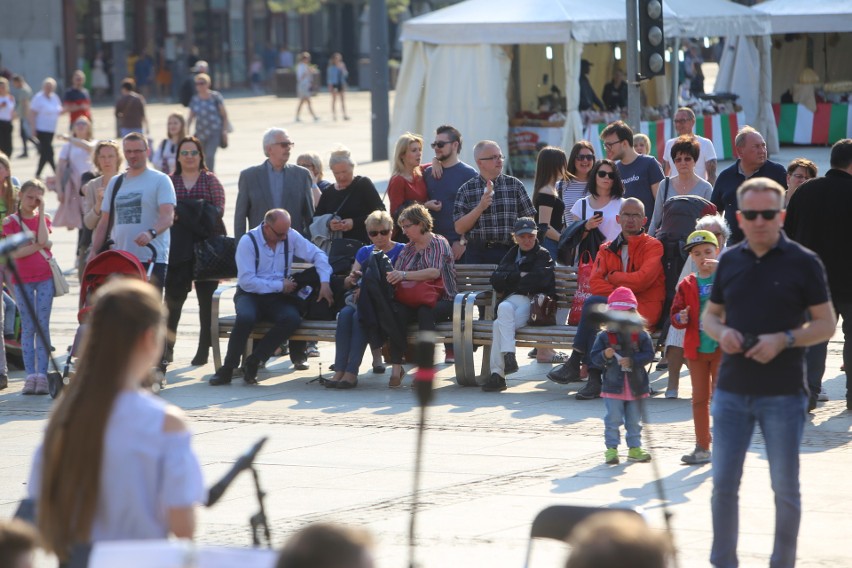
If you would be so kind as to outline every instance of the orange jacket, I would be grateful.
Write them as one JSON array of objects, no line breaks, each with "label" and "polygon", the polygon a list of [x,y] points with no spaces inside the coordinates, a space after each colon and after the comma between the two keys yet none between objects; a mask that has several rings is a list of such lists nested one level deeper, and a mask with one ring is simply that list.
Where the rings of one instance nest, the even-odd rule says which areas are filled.
[{"label": "orange jacket", "polygon": [[665,280],[662,263],[663,247],[661,242],[643,232],[628,239],[628,247],[629,265],[625,271],[622,264],[621,247],[624,242],[624,235],[620,235],[613,241],[605,243],[600,247],[590,281],[591,294],[607,297],[617,287],[624,286],[633,291],[638,301],[638,312],[647,322],[649,329],[654,329],[659,322],[665,298]]}]

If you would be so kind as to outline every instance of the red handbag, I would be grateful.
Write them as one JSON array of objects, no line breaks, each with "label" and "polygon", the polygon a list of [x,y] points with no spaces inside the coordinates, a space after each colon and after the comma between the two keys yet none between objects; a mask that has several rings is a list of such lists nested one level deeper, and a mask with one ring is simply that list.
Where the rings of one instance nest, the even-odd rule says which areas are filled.
[{"label": "red handbag", "polygon": [[405,280],[398,283],[395,288],[395,300],[404,305],[413,308],[417,308],[423,306],[434,308],[437,302],[443,294],[444,290],[442,278],[427,281],[417,281]]},{"label": "red handbag", "polygon": [[573,297],[568,319],[568,325],[577,326],[579,323],[583,307],[585,301],[591,294],[590,285],[590,281],[593,268],[593,263],[590,251],[584,251],[578,263],[577,276],[577,289]]}]

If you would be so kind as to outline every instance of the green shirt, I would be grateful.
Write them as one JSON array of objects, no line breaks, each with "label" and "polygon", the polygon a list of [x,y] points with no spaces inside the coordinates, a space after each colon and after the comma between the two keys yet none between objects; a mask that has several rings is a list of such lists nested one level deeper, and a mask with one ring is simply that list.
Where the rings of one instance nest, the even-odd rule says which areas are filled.
[{"label": "green shirt", "polygon": [[[715,274],[707,278],[702,278],[696,273],[700,306],[700,312],[703,313],[711,293]],[[700,341],[698,351],[700,353],[711,353],[715,352],[719,345],[717,341],[707,335],[703,328],[703,322],[699,321]]]}]

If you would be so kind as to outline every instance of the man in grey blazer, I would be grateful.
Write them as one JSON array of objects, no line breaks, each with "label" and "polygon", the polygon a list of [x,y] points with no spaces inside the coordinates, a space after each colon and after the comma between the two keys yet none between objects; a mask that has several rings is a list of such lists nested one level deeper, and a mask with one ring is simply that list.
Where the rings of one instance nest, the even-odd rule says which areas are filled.
[{"label": "man in grey blazer", "polygon": [[285,130],[278,128],[270,128],[263,134],[263,147],[267,160],[262,164],[248,168],[242,171],[239,178],[234,224],[234,237],[238,240],[246,231],[254,228],[262,223],[265,213],[272,209],[286,209],[291,215],[292,227],[305,237],[310,239],[309,228],[312,220],[314,209],[312,190],[313,180],[308,169],[288,163],[293,143]]}]

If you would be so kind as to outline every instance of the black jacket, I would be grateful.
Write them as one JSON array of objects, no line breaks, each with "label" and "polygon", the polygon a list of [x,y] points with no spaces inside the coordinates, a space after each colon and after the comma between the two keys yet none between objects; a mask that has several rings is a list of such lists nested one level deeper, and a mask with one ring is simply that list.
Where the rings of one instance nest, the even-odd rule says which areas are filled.
[{"label": "black jacket", "polygon": [[374,251],[367,259],[362,267],[363,274],[360,284],[360,292],[357,302],[358,318],[365,332],[371,348],[377,348],[382,346],[386,340],[398,343],[400,352],[404,352],[407,339],[406,329],[400,328],[393,300],[394,296],[394,288],[387,280],[387,275],[393,268],[387,256],[380,251]]},{"label": "black jacket", "polygon": [[[522,257],[520,265],[517,261],[519,250],[517,245],[513,246],[503,258],[490,279],[493,288],[504,297],[513,294],[520,294],[531,295],[541,293],[556,296],[554,262],[548,251],[536,242],[536,246],[526,253],[521,253]],[[522,272],[527,274],[521,276]]]},{"label": "black jacket", "polygon": [[576,221],[571,224],[562,232],[558,245],[558,255],[561,262],[566,265],[577,265],[582,255],[586,250],[590,253],[592,261],[594,260],[600,247],[607,240],[600,229],[596,228],[591,231],[584,237],[586,220],[581,220]]},{"label": "black jacket", "polygon": [[217,224],[221,224],[217,209],[211,202],[201,199],[187,199],[178,201],[175,207],[175,216],[177,220],[170,229],[170,239],[169,264],[174,265],[194,259],[194,244],[218,233]]}]

